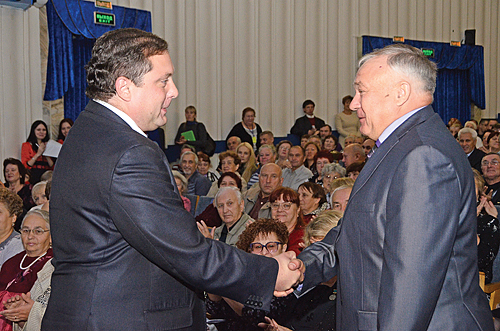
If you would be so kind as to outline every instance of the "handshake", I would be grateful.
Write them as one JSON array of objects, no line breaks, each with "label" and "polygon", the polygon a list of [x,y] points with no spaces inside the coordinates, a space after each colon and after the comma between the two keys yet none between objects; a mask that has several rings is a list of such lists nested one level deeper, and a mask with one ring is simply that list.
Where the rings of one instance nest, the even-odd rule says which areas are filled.
[{"label": "handshake", "polygon": [[292,251],[288,251],[277,256],[273,257],[279,264],[279,269],[275,287],[274,296],[278,297],[282,297],[292,293],[295,288],[304,280],[305,267],[303,262],[296,258],[296,254]]}]

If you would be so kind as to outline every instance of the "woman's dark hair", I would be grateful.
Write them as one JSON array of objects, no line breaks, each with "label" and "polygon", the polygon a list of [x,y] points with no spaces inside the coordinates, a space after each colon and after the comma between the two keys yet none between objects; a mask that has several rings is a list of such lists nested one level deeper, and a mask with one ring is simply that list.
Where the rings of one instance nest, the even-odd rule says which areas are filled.
[{"label": "woman's dark hair", "polygon": [[349,100],[351,102],[353,99],[354,98],[350,95],[346,95],[348,96],[344,96],[342,99],[342,104],[343,106],[346,102],[347,101]]},{"label": "woman's dark hair", "polygon": [[[290,202],[294,204],[298,207],[300,207],[300,202],[298,193],[294,190],[288,187],[280,187],[276,189],[270,194],[268,202],[272,203],[276,202],[281,196],[284,202]],[[297,221],[297,225],[303,227],[301,226],[305,226],[305,224],[302,217],[302,213],[299,213],[299,216]]]},{"label": "woman's dark hair", "polygon": [[365,162],[359,161],[355,162],[353,162],[353,163],[346,167],[346,175],[347,177],[350,172],[360,172],[363,168],[365,164]]},{"label": "woman's dark hair", "polygon": [[253,113],[255,117],[256,113],[254,109],[250,107],[245,107],[247,108],[243,109],[242,114],[242,120],[243,120],[247,112],[253,112]]},{"label": "woman's dark hair", "polygon": [[491,132],[487,139],[487,141],[488,147],[490,144],[490,142],[493,137],[498,136],[500,135],[500,133],[495,131],[492,131],[492,134]]},{"label": "woman's dark hair", "polygon": [[315,107],[315,103],[311,100],[307,99],[309,100],[305,100],[302,105],[303,110],[305,108],[307,107],[305,106],[312,105],[314,107]]},{"label": "woman's dark hair", "polygon": [[218,187],[220,188],[221,183],[224,177],[230,177],[235,180],[236,184],[240,191],[242,190],[242,181],[240,177],[240,176],[235,173],[231,172],[226,172],[222,174],[218,180]]},{"label": "woman's dark hair", "polygon": [[239,165],[241,164],[241,160],[239,156],[236,152],[228,150],[229,151],[225,151],[219,154],[219,160],[222,161],[226,158],[229,157],[233,158],[235,165]]},{"label": "woman's dark hair", "polygon": [[277,237],[279,242],[284,245],[284,244],[288,244],[289,234],[287,228],[285,224],[276,220],[268,219],[258,219],[258,220],[248,225],[246,229],[241,233],[235,247],[250,253],[250,245],[260,234],[267,235],[274,233]]},{"label": "woman's dark hair", "polygon": [[336,146],[338,143],[338,138],[336,136],[332,135],[330,135],[326,136],[323,140],[324,142],[325,140],[330,138],[334,140]]},{"label": "woman's dark hair", "polygon": [[206,154],[200,151],[200,152],[197,153],[199,161],[199,162],[201,161],[208,162],[209,166],[211,164],[210,157]]},{"label": "woman's dark hair", "polygon": [[320,185],[316,183],[308,182],[303,182],[298,188],[302,187],[312,194],[313,199],[314,198],[320,198],[320,200],[318,206],[320,206],[326,202],[327,202],[326,198],[326,194],[324,188]]},{"label": "woman's dark hair", "polygon": [[59,126],[59,130],[57,140],[65,140],[65,136],[63,135],[61,130],[62,128],[62,124],[67,123],[72,127],[74,124],[73,120],[69,118],[65,118],[60,122]]},{"label": "woman's dark hair", "polygon": [[314,158],[314,164],[320,158],[324,158],[328,159],[330,163],[333,163],[335,159],[333,154],[330,152],[326,150],[322,150],[318,152],[317,152]]},{"label": "woman's dark hair", "polygon": [[[4,179],[7,165],[11,164],[17,166],[20,176],[20,183],[23,184],[25,183],[25,177],[27,173],[26,169],[20,160],[13,158],[8,158],[4,160],[3,165],[3,169]],[[6,182],[6,186],[8,187],[10,183]]]},{"label": "woman's dark hair", "polygon": [[31,126],[30,133],[27,139],[27,143],[28,142],[31,144],[32,148],[36,153],[38,150],[37,142],[38,142],[35,132],[35,129],[41,124],[45,127],[46,131],[46,135],[42,140],[42,142],[47,142],[50,138],[50,134],[47,125],[44,121],[40,120],[36,120]]},{"label": "woman's dark hair", "polygon": [[289,144],[291,148],[292,146],[293,148],[293,144],[288,140],[281,140],[276,147],[277,153],[279,152],[279,147],[280,149],[281,145],[285,144]]}]

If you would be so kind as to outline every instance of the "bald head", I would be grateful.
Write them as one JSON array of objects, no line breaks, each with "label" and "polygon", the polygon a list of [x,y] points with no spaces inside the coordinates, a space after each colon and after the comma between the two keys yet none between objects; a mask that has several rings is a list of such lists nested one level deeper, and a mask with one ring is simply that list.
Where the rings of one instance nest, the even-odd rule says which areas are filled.
[{"label": "bald head", "polygon": [[366,156],[363,148],[360,144],[354,143],[349,145],[344,149],[343,156],[343,161],[346,168],[350,165],[355,162],[364,162],[366,158]]}]

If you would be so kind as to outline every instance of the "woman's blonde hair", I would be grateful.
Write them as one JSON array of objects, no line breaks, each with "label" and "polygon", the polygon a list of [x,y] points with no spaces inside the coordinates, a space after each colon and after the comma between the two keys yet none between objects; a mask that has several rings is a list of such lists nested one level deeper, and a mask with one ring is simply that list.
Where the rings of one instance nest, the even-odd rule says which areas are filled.
[{"label": "woman's blonde hair", "polygon": [[307,225],[304,232],[304,242],[306,247],[312,244],[310,239],[322,240],[331,229],[337,225],[342,216],[342,212],[331,210],[326,210],[322,212]]},{"label": "woman's blonde hair", "polygon": [[[245,147],[249,150],[250,154],[249,158],[246,164],[241,164],[239,169],[243,172],[241,174],[242,178],[246,180],[248,182],[253,173],[257,170],[257,167],[255,154],[252,146],[247,142],[242,142],[244,143],[239,144],[237,148],[236,149],[236,153],[239,153],[238,152],[241,147]],[[241,168],[242,166],[244,169],[241,170]]]}]

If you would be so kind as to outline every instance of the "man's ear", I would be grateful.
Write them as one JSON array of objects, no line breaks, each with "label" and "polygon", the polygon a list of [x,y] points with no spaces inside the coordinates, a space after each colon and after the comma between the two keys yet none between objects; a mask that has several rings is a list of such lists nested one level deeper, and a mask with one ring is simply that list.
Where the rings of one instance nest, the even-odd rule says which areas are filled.
[{"label": "man's ear", "polygon": [[396,99],[396,103],[398,106],[402,106],[409,99],[411,92],[411,86],[408,82],[404,81],[402,81],[398,83],[396,87],[397,91]]},{"label": "man's ear", "polygon": [[125,77],[121,76],[119,77],[118,77],[115,83],[115,88],[117,96],[125,101],[130,101],[131,99],[131,88],[133,84],[132,81]]}]

